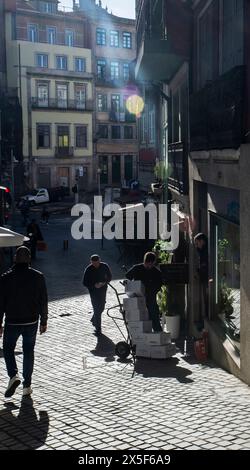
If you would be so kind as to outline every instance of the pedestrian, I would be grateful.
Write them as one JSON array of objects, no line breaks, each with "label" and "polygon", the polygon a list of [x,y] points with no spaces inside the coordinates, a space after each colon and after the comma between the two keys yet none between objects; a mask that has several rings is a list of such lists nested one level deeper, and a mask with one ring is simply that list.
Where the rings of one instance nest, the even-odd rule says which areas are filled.
[{"label": "pedestrian", "polygon": [[200,313],[199,311],[200,317],[198,323],[200,323],[200,328],[202,328],[204,324],[204,318],[208,318],[208,258],[208,240],[207,236],[203,233],[198,233],[194,238],[194,244],[196,248],[199,258],[199,265],[197,269],[199,280],[200,302]]},{"label": "pedestrian", "polygon": [[83,284],[88,288],[93,309],[93,315],[91,321],[96,330],[95,333],[98,337],[102,332],[101,325],[101,315],[104,310],[105,306],[107,290],[107,284],[111,281],[112,277],[111,271],[108,264],[101,262],[100,255],[95,254],[90,257],[90,263],[87,267],[84,272],[83,280]]},{"label": "pedestrian", "polygon": [[23,220],[23,226],[26,226],[27,222],[29,218],[30,210],[30,203],[28,197],[26,199],[22,199],[20,202],[19,206],[21,214],[22,214]]},{"label": "pedestrian", "polygon": [[163,283],[162,278],[162,274],[159,269],[155,266],[156,262],[156,257],[155,253],[151,252],[147,252],[144,256],[143,263],[135,265],[126,273],[126,278],[130,280],[140,280],[145,287],[145,293],[146,303],[150,318],[152,322],[152,327],[155,332],[159,332],[163,330],[160,323],[160,315],[159,308],[157,304],[156,296],[161,287]]},{"label": "pedestrian", "polygon": [[48,210],[44,205],[41,215],[41,221],[44,223],[48,224],[49,219],[50,215]]},{"label": "pedestrian", "polygon": [[27,235],[30,239],[30,245],[31,255],[31,259],[35,259],[36,257],[36,253],[37,243],[38,239],[39,241],[43,240],[43,236],[40,229],[39,225],[37,224],[35,219],[32,219],[30,224],[27,227]]},{"label": "pedestrian", "polygon": [[[3,352],[8,375],[10,379],[4,397],[9,398],[14,394],[16,389],[21,383],[15,358],[15,349],[18,338],[22,335],[23,361],[23,396],[32,394],[31,384],[34,364],[34,351],[39,320],[40,320],[40,334],[46,333],[47,328],[48,306],[47,292],[45,279],[42,273],[31,268],[30,265],[31,256],[30,251],[26,246],[20,246],[16,252],[14,266],[0,277],[0,338],[3,333]],[[3,328],[2,323],[5,316],[5,323]]]}]

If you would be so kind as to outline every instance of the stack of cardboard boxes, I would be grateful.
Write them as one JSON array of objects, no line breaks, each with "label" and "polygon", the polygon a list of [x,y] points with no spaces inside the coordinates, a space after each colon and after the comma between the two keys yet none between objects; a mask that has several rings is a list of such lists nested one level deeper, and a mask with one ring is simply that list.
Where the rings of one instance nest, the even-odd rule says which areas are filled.
[{"label": "stack of cardboard boxes", "polygon": [[171,337],[169,332],[152,333],[152,323],[149,319],[149,314],[146,306],[145,297],[145,291],[141,281],[128,281],[126,285],[126,292],[128,297],[123,299],[123,306],[125,313],[125,317],[132,340],[132,344],[136,346],[136,356],[157,359],[165,359],[171,357],[176,354],[176,349],[175,344],[171,342]]}]

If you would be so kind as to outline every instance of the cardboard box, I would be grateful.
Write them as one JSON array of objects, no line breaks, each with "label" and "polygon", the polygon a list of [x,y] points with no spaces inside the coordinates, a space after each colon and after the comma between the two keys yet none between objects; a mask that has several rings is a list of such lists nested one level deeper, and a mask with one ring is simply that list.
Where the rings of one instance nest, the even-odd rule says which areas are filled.
[{"label": "cardboard box", "polygon": [[125,290],[125,291],[129,297],[144,297],[145,295],[145,288],[141,281],[128,281],[130,280],[126,281]]},{"label": "cardboard box", "polygon": [[141,311],[137,309],[132,310],[134,311],[125,311],[125,317],[128,323],[129,322],[133,322],[148,321],[149,319],[149,315],[147,310]]},{"label": "cardboard box", "polygon": [[146,345],[142,345],[138,344],[136,347],[136,355],[137,357],[141,357],[150,358],[151,352],[150,346]]},{"label": "cardboard box", "polygon": [[148,345],[165,345],[171,343],[171,336],[169,332],[160,332],[158,333],[148,333],[145,335],[145,339]]},{"label": "cardboard box", "polygon": [[150,357],[153,359],[166,359],[171,357],[176,354],[176,347],[174,343],[169,344],[160,346],[150,346],[151,348],[151,353]]},{"label": "cardboard box", "polygon": [[131,336],[132,336],[138,333],[147,333],[152,332],[152,322],[150,321],[139,321],[137,322],[128,322],[128,328],[130,332]]},{"label": "cardboard box", "polygon": [[131,312],[136,309],[139,310],[143,311],[147,310],[145,299],[142,297],[129,297],[123,299],[123,307],[126,312]]}]

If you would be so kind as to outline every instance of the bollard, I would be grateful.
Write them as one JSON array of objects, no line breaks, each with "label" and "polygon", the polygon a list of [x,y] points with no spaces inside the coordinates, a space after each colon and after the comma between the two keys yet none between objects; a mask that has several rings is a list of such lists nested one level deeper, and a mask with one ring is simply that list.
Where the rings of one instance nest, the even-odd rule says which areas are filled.
[{"label": "bollard", "polygon": [[68,240],[64,240],[63,243],[63,247],[64,251],[68,250]]}]

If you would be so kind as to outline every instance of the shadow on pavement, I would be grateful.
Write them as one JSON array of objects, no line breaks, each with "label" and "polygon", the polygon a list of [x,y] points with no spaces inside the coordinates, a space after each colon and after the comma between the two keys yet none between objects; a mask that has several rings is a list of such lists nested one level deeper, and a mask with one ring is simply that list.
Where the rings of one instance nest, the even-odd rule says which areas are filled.
[{"label": "shadow on pavement", "polygon": [[115,352],[115,345],[112,340],[108,337],[102,334],[102,335],[98,337],[97,343],[95,349],[90,351],[94,356],[105,357],[107,362],[111,362],[115,360],[114,354]]},{"label": "shadow on pavement", "polygon": [[142,377],[155,377],[164,378],[171,377],[176,378],[179,382],[184,383],[192,383],[193,379],[186,377],[192,374],[191,370],[178,366],[179,361],[177,358],[173,358],[165,360],[159,360],[149,359],[137,358],[135,368],[135,372],[144,376]]},{"label": "shadow on pavement", "polygon": [[44,445],[48,434],[49,424],[49,418],[46,411],[39,411],[39,419],[37,416],[36,411],[33,405],[33,401],[30,395],[22,398],[21,404],[18,415],[16,417],[12,412],[19,408],[11,402],[5,402],[5,409],[0,410],[1,445],[4,445],[4,441],[8,439],[8,444],[7,449],[16,448],[20,450],[31,449],[37,449]]}]

